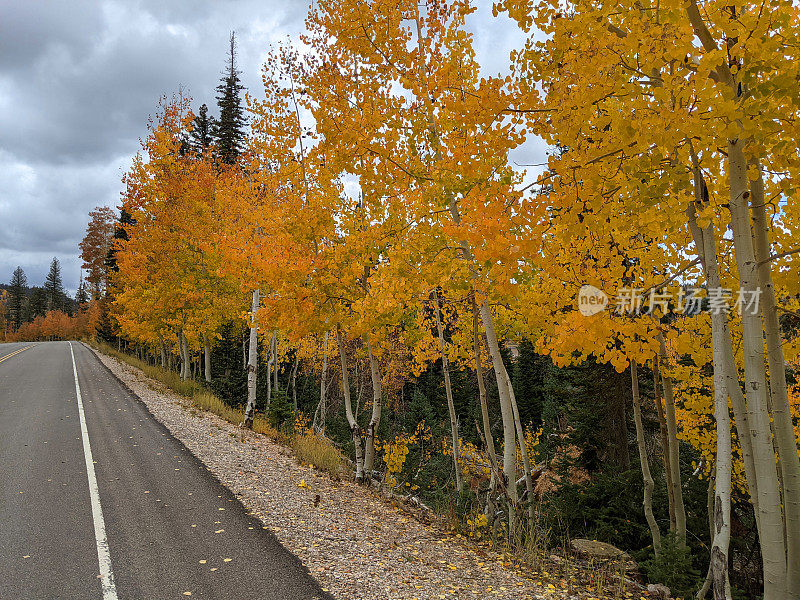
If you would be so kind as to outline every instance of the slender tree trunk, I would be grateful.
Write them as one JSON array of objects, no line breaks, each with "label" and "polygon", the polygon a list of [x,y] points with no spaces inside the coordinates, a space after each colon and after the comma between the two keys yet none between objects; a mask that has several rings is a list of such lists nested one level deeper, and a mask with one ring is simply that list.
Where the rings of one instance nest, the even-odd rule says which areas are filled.
[{"label": "slender tree trunk", "polygon": [[[732,467],[732,445],[728,396],[728,380],[726,372],[726,345],[731,341],[727,313],[717,310],[711,314],[714,379],[714,408],[717,434],[715,476],[715,494],[712,511],[709,515],[712,525],[712,545],[709,570],[714,600],[732,600],[728,571],[731,530],[730,512]],[[721,288],[713,229],[712,224],[701,230],[696,222],[695,207],[691,206],[687,211],[690,229],[705,272],[706,282],[709,290]],[[699,207],[705,202],[706,188],[697,158],[692,149],[695,196],[695,202]],[[737,380],[734,384],[738,391],[739,385]]]},{"label": "slender tree trunk", "polygon": [[[758,484],[758,501],[760,516],[762,559],[764,574],[764,600],[780,599],[786,596],[787,570],[782,509],[780,501],[780,489],[774,455],[768,409],[768,393],[764,355],[761,315],[757,312],[742,310],[742,339],[744,356],[746,401],[751,431],[752,447]],[[730,183],[730,208],[735,257],[742,292],[751,295],[758,293],[758,269],[755,257],[748,204],[747,162],[743,153],[741,140],[729,140],[728,145],[728,167]]]},{"label": "slender tree trunk", "polygon": [[483,427],[483,434],[488,456],[490,460],[495,477],[494,479],[495,483],[499,472],[498,462],[494,445],[494,441],[491,430],[491,425],[488,407],[486,389],[484,380],[482,359],[481,344],[479,332],[479,312],[474,292],[471,295],[473,310],[473,339],[477,381],[479,393],[479,398]]},{"label": "slender tree trunk", "polygon": [[272,342],[273,348],[273,388],[277,394],[278,388],[278,370],[279,366],[278,361],[278,347],[277,330],[273,330]]},{"label": "slender tree trunk", "polygon": [[[665,403],[665,414],[669,445],[672,487],[675,506],[676,534],[681,543],[685,545],[686,537],[686,517],[683,499],[680,470],[679,451],[673,389],[671,377],[666,376],[662,373],[661,377]],[[663,334],[659,332],[658,336],[660,347],[660,361],[662,365],[668,365],[666,350],[666,346]]]},{"label": "slender tree trunk", "polygon": [[204,351],[204,369],[205,381],[210,384],[212,380],[211,373],[211,347],[207,335],[203,333]]},{"label": "slender tree trunk", "polygon": [[[714,511],[716,482],[716,466],[711,471],[707,488],[707,516],[711,543],[712,547],[715,534]],[[709,565],[705,579],[701,587],[695,596],[695,600],[704,600],[713,582],[713,570],[714,566],[713,561],[709,560]]]},{"label": "slender tree trunk", "polygon": [[186,339],[183,330],[180,330],[179,335],[179,349],[181,362],[180,369],[180,378],[183,382],[188,378],[189,372],[188,360],[186,348]]},{"label": "slender tree trunk", "polygon": [[455,410],[450,375],[448,360],[444,337],[441,313],[441,306],[438,292],[434,290],[433,297],[440,352],[444,377],[446,395],[450,422],[451,434],[452,452],[456,484],[456,489],[461,493],[463,489],[463,478],[459,459],[460,457],[460,442],[458,428],[458,422]]},{"label": "slender tree trunk", "polygon": [[670,447],[667,429],[664,408],[661,393],[661,385],[659,365],[659,354],[656,353],[653,360],[654,397],[657,410],[662,445],[663,461],[667,490],[670,525],[670,531],[675,532],[675,511],[674,490],[672,484],[672,472],[670,462]]},{"label": "slender tree trunk", "polygon": [[253,290],[249,346],[249,356],[247,368],[248,373],[247,382],[248,395],[244,418],[243,426],[247,428],[252,428],[254,416],[256,400],[257,378],[257,348],[258,320],[257,311],[260,304],[259,289]]},{"label": "slender tree trunk", "polygon": [[[746,411],[749,425],[757,490],[757,520],[761,544],[764,585],[764,600],[776,600],[791,597],[787,589],[787,562],[784,523],[780,494],[781,490],[775,460],[768,406],[769,402],[763,344],[763,334],[760,311],[755,312],[744,310],[742,314],[742,342],[745,372]],[[735,257],[740,284],[740,291],[750,295],[758,293],[759,275],[753,240],[748,203],[750,193],[747,174],[747,162],[743,149],[748,140],[732,135],[727,144],[727,172],[729,181],[731,225]],[[695,34],[706,52],[716,52],[720,49],[716,40],[707,27],[696,1],[690,0],[686,5],[686,14]],[[731,70],[726,60],[722,58],[714,68],[719,84],[728,88],[734,101],[738,103],[746,89]],[[733,369],[729,357],[725,356],[729,384]],[[735,115],[729,123],[743,133]],[[735,411],[738,399],[729,385]]]},{"label": "slender tree trunk", "polygon": [[760,302],[763,319],[768,362],[773,422],[782,483],[785,518],[785,537],[787,541],[787,592],[791,598],[800,598],[800,464],[791,413],[789,408],[788,387],[786,382],[784,353],[771,270],[769,232],[769,224],[766,213],[763,177],[761,165],[757,162],[758,177],[750,182],[755,257],[758,262],[758,281],[761,292]]},{"label": "slender tree trunk", "polygon": [[505,377],[511,403],[512,409],[523,466],[523,472],[526,485],[527,495],[527,509],[528,515],[532,523],[535,516],[535,509],[533,504],[534,496],[534,490],[529,457],[527,447],[524,428],[520,416],[510,376],[506,372]]},{"label": "slender tree trunk", "polygon": [[509,512],[509,535],[514,535],[516,526],[515,519],[515,511],[518,496],[516,486],[516,442],[514,413],[509,392],[510,388],[508,375],[505,368],[496,334],[492,314],[485,298],[479,305],[490,354],[495,373],[500,401],[504,438],[503,472],[505,481],[504,485],[512,506]]},{"label": "slender tree trunk", "polygon": [[327,375],[328,361],[329,332],[327,330],[324,335],[323,350],[323,357],[322,370],[320,384],[320,398],[318,406],[314,416],[313,427],[316,431],[320,431],[324,433],[326,420],[326,398],[327,384],[326,379]]},{"label": "slender tree trunk", "polygon": [[271,405],[272,393],[272,367],[274,362],[273,345],[274,331],[269,343],[269,351],[267,359],[267,371],[266,375],[267,381],[267,394],[266,405],[268,411]]},{"label": "slender tree trunk", "polygon": [[353,412],[352,407],[348,369],[346,355],[343,338],[341,334],[341,329],[337,326],[336,330],[337,344],[339,351],[342,373],[342,387],[344,399],[346,417],[350,428],[355,450],[356,481],[361,482],[364,480],[364,460],[361,436],[361,431],[356,418]]},{"label": "slender tree trunk", "polygon": [[374,463],[377,432],[380,423],[382,395],[382,386],[378,363],[373,354],[369,334],[367,333],[365,337],[368,353],[373,392],[373,397],[371,418],[366,431],[366,438],[364,462],[364,476],[367,481],[371,480]]},{"label": "slender tree trunk", "polygon": [[297,401],[296,384],[296,378],[299,361],[299,356],[297,352],[295,352],[294,362],[291,374],[292,400],[295,413],[298,409]]},{"label": "slender tree trunk", "polygon": [[643,506],[646,519],[651,533],[655,555],[659,556],[661,549],[661,538],[659,528],[653,513],[652,500],[654,483],[649,466],[641,410],[641,403],[639,391],[638,370],[636,361],[630,361],[630,366],[634,417],[636,432],[637,444],[644,484]]},{"label": "slender tree trunk", "polygon": [[166,352],[163,337],[159,333],[160,355],[160,360],[161,368],[163,369],[167,367],[167,363]]}]

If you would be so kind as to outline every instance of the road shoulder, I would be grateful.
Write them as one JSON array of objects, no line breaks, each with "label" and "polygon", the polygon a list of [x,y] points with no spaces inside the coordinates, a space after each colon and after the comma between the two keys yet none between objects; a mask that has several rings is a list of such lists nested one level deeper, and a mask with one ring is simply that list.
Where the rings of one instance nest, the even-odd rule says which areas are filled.
[{"label": "road shoulder", "polygon": [[298,556],[324,588],[342,599],[484,598],[488,597],[521,599],[542,597],[543,591],[521,573],[508,566],[500,555],[482,550],[420,522],[369,491],[349,482],[335,482],[324,473],[298,464],[289,450],[262,435],[246,432],[210,413],[199,411],[186,400],[131,366],[95,351],[100,360],[181,442],[273,532],[284,546]]}]

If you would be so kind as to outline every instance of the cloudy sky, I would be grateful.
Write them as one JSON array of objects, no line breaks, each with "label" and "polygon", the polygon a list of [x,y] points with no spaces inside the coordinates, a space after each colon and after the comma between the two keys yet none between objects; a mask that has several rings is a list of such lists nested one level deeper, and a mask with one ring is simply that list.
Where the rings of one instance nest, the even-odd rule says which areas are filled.
[{"label": "cloudy sky", "polygon": [[[89,210],[100,205],[117,207],[122,176],[146,131],[146,123],[161,94],[171,94],[182,85],[198,106],[204,102],[214,106],[214,90],[224,65],[230,30],[236,30],[243,80],[251,92],[257,92],[260,84],[259,68],[272,43],[301,33],[308,2],[304,0],[0,0],[0,282],[8,282],[17,264],[24,268],[30,285],[40,285],[54,255],[61,261],[65,287],[76,290],[80,271],[77,245],[83,236]],[[491,0],[479,0],[477,13],[470,16],[469,26],[475,35],[476,50],[487,74],[506,70],[509,50],[522,44],[522,36],[508,19],[491,17]],[[534,143],[513,158],[522,163],[542,162],[541,146]]]}]

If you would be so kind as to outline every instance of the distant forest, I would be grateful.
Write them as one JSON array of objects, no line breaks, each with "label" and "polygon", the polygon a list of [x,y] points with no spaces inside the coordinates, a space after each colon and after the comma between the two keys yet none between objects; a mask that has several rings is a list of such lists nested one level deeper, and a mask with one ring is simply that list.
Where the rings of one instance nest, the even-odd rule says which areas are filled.
[{"label": "distant forest", "polygon": [[74,298],[67,294],[63,284],[60,261],[54,256],[47,275],[41,285],[30,285],[24,270],[18,266],[7,280],[9,283],[0,283],[0,327],[4,335],[17,331],[39,320],[43,322],[49,313],[53,313],[53,318],[72,318],[77,316],[82,306],[88,304],[89,298],[85,285],[82,280]]}]

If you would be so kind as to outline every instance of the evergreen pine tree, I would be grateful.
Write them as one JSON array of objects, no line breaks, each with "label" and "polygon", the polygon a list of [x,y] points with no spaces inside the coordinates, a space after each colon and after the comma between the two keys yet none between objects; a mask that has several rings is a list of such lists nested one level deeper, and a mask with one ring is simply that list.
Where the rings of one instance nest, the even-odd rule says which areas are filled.
[{"label": "evergreen pine tree", "polygon": [[213,116],[208,114],[208,108],[206,104],[201,104],[198,115],[194,117],[192,124],[192,128],[189,134],[189,143],[192,150],[199,154],[203,154],[213,141],[213,136],[216,126],[216,121]]},{"label": "evergreen pine tree", "polygon": [[520,415],[524,425],[531,424],[537,429],[542,423],[542,413],[546,398],[546,380],[552,365],[550,358],[536,353],[533,343],[525,337],[519,345],[519,356],[514,366],[514,388],[518,403]]},{"label": "evergreen pine tree", "polygon": [[23,321],[28,322],[33,320],[38,316],[45,316],[47,309],[47,294],[43,287],[35,286],[30,289],[24,311],[24,316]]},{"label": "evergreen pine tree", "polygon": [[230,38],[230,48],[227,69],[217,89],[218,94],[216,98],[220,113],[219,119],[215,124],[213,130],[220,159],[226,164],[235,164],[244,144],[246,123],[241,95],[244,88],[240,79],[240,72],[236,67],[236,56],[235,35],[232,31]]},{"label": "evergreen pine tree", "polygon": [[75,302],[79,305],[86,304],[89,300],[89,295],[87,291],[85,283],[81,275],[80,281],[75,297]]},{"label": "evergreen pine tree", "polygon": [[27,278],[22,268],[18,266],[14,271],[10,282],[8,306],[9,314],[9,321],[15,330],[19,328],[23,322],[25,304],[27,293]]},{"label": "evergreen pine tree", "polygon": [[136,224],[130,213],[125,208],[121,208],[119,217],[116,225],[114,229],[113,242],[108,252],[106,260],[106,265],[110,271],[117,272],[118,268],[116,258],[116,241],[128,241],[128,236],[124,226]]},{"label": "evergreen pine tree", "polygon": [[64,291],[61,273],[60,263],[55,256],[51,263],[50,268],[44,284],[44,289],[46,301],[46,311],[57,310],[63,310],[64,306]]}]

